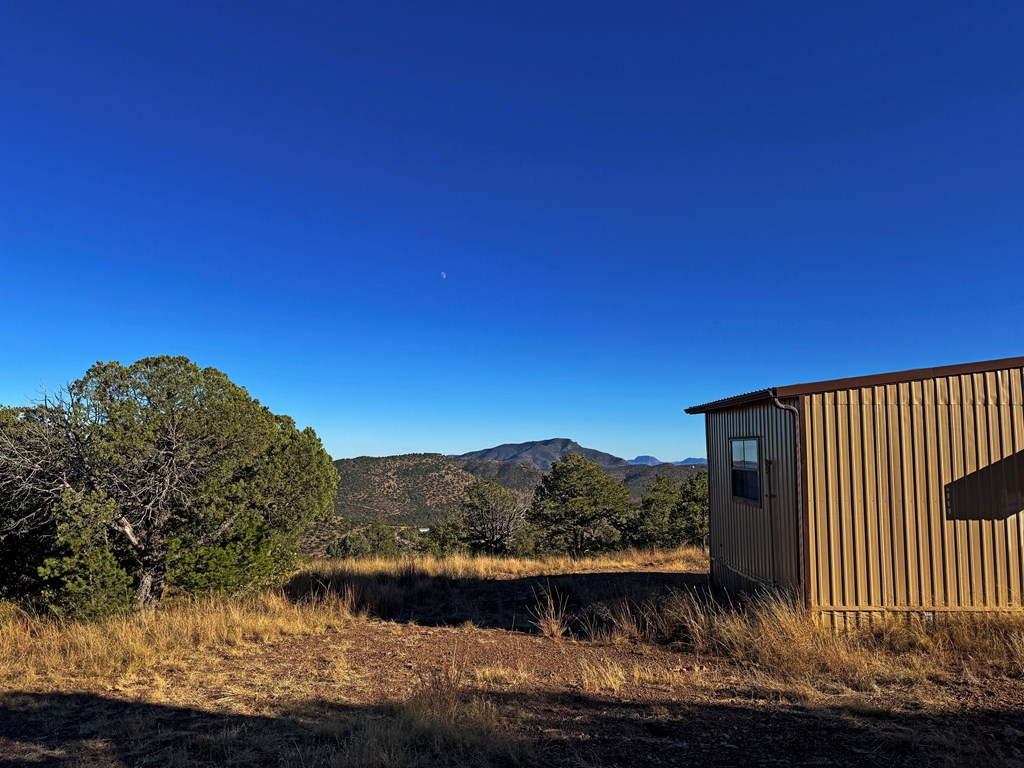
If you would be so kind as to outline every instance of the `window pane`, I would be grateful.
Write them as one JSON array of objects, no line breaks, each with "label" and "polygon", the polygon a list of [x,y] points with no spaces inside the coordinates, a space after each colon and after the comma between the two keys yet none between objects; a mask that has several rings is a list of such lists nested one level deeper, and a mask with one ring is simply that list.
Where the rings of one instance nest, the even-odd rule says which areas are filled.
[{"label": "window pane", "polygon": [[744,441],[740,440],[731,440],[732,458],[732,465],[735,467],[739,467],[743,465],[745,449],[744,448]]},{"label": "window pane", "polygon": [[732,492],[735,497],[749,500],[761,504],[760,481],[760,476],[758,470],[732,469]]},{"label": "window pane", "polygon": [[758,442],[755,440],[748,440],[744,442],[744,450],[745,466],[749,468],[758,468]]},{"label": "window pane", "polygon": [[760,474],[756,471],[751,471],[747,473],[748,477],[747,483],[748,499],[757,502],[761,502],[760,485]]}]

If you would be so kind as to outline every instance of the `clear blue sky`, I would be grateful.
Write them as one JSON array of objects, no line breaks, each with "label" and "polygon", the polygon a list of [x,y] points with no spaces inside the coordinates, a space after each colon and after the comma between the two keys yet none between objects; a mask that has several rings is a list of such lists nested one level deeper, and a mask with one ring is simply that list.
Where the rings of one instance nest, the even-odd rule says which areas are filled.
[{"label": "clear blue sky", "polygon": [[776,384],[1024,354],[1021,330],[1024,226],[1024,5],[1018,2],[347,3],[331,2],[61,3],[28,0],[5,4],[0,25],[0,360],[0,402],[20,403],[81,374],[94,361],[170,353],[222,369],[268,406],[315,427],[335,457],[418,451],[462,452],[504,442],[563,436],[627,457],[647,452],[668,460],[704,454],[702,419],[681,412],[697,402]]}]

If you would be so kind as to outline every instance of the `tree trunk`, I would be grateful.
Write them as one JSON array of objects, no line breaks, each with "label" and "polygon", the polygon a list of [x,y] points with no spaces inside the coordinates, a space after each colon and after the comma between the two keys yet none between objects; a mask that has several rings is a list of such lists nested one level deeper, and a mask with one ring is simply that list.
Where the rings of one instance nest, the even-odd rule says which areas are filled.
[{"label": "tree trunk", "polygon": [[133,605],[136,610],[155,607],[160,602],[166,581],[166,573],[164,568],[154,567],[156,568],[143,568],[135,593]]},{"label": "tree trunk", "polygon": [[167,559],[161,527],[149,532],[141,559],[141,571],[138,585],[136,589],[133,604],[135,609],[153,608],[160,602],[166,584],[167,568]]}]

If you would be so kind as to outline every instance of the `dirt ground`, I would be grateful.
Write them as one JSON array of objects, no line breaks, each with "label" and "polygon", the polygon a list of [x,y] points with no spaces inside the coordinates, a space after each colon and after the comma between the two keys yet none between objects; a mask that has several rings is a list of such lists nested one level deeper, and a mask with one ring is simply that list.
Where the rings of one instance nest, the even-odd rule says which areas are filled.
[{"label": "dirt ground", "polygon": [[[921,685],[861,692],[838,691],[806,696],[721,659],[702,658],[665,646],[630,641],[598,642],[540,636],[528,620],[539,589],[550,587],[550,579],[519,579],[490,585],[449,583],[431,605],[400,607],[389,620],[366,618],[329,633],[204,652],[193,659],[127,675],[82,690],[16,690],[0,695],[0,766],[283,765],[433,765],[674,766],[799,765],[830,766],[1024,765],[1024,682],[1010,677],[935,679]],[[426,713],[395,705],[439,685],[458,699],[459,705],[486,713],[463,727],[467,734],[444,733],[446,698],[426,699]],[[661,590],[700,582],[697,574],[594,574],[583,595],[632,577],[631,589]],[[403,716],[412,723],[407,731],[395,730],[394,723]]]}]

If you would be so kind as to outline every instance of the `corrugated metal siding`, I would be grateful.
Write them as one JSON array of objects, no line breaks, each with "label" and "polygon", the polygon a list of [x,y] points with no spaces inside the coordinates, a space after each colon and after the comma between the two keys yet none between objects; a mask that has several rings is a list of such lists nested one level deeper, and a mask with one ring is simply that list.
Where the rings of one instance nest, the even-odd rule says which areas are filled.
[{"label": "corrugated metal siding", "polygon": [[937,611],[953,609],[997,610],[1020,606],[1024,572],[1022,495],[1024,486],[1024,404],[1021,368],[814,394],[804,396],[804,456],[808,466],[806,491],[809,513],[811,603],[823,611],[902,609]]},{"label": "corrugated metal siding", "polygon": [[[712,560],[712,578],[719,584],[728,588],[749,588],[754,586],[775,584],[789,588],[799,587],[799,553],[795,416],[769,402],[749,404],[707,413],[707,435],[709,470],[710,528],[709,546]],[[732,499],[730,438],[761,437],[761,508]],[[771,464],[771,488],[774,498],[768,498],[769,482],[766,472],[769,460]],[[797,405],[797,399],[785,401],[790,405]]]}]

